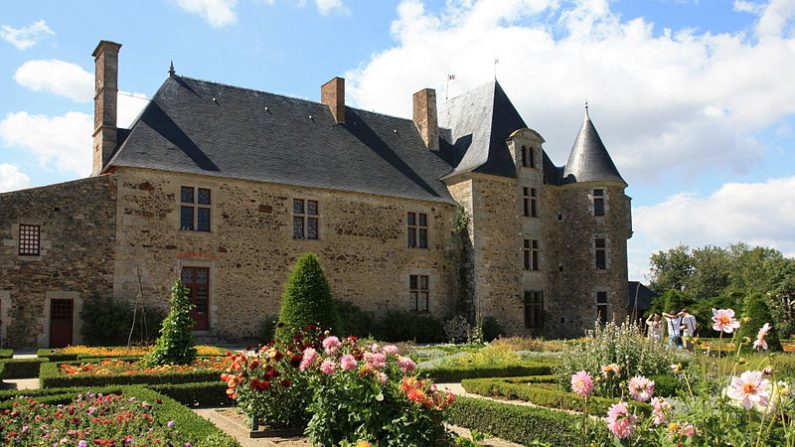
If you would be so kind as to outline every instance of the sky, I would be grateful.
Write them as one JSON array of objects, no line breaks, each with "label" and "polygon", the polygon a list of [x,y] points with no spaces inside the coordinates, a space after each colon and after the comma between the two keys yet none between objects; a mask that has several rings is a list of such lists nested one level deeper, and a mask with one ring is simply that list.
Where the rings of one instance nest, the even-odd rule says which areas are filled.
[{"label": "sky", "polygon": [[776,248],[795,258],[795,0],[144,0],[133,2],[20,0],[0,2],[0,192],[39,186],[85,177],[90,174],[93,101],[93,50],[101,39],[121,42],[119,84],[119,126],[128,126],[166,78],[170,60],[181,75],[319,101],[319,86],[334,76],[345,76],[348,105],[409,118],[412,92],[427,87],[436,88],[440,101],[497,78],[528,125],[545,137],[544,148],[555,163],[563,166],[582,120],[585,100],[590,104],[590,116],[629,187],[626,193],[632,197],[634,234],[629,243],[629,279],[648,281],[650,254],[677,246],[726,245],[740,241]]}]

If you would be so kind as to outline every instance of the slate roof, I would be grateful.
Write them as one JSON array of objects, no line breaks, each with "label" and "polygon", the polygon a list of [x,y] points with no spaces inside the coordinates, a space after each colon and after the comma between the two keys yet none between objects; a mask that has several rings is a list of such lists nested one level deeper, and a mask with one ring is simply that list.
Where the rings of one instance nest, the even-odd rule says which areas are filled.
[{"label": "slate roof", "polygon": [[336,124],[328,107],[320,103],[173,75],[167,79],[144,110],[111,160],[109,166],[137,167],[332,189],[339,189],[415,199],[454,202],[441,178],[452,169],[439,152],[426,149],[412,120],[388,116],[347,107],[345,124]]},{"label": "slate roof", "polygon": [[627,185],[618,171],[593,124],[586,110],[585,118],[573,146],[562,174],[562,183],[589,182],[618,182]]},{"label": "slate roof", "polygon": [[[516,130],[528,127],[497,81],[491,82],[450,100],[440,121],[449,127],[440,129],[440,151],[430,151],[424,145],[412,120],[346,107],[344,124],[337,124],[327,106],[321,103],[179,76],[172,74],[163,84],[130,129],[119,129],[120,146],[107,166],[135,167],[260,181],[454,203],[443,180],[468,171],[516,178],[516,168],[505,140]],[[566,167],[556,167],[544,152],[543,157],[544,180],[547,184],[605,179],[604,171],[623,182],[590,121],[587,117]]]}]

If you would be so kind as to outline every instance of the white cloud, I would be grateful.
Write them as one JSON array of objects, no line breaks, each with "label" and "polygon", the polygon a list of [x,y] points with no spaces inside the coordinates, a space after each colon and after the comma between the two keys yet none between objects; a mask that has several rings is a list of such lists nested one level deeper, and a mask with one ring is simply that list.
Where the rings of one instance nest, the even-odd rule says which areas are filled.
[{"label": "white cloud", "polygon": [[321,14],[325,15],[329,14],[333,12],[338,12],[344,14],[349,14],[350,12],[348,8],[344,5],[342,0],[316,0],[316,5],[318,10]]},{"label": "white cloud", "polygon": [[39,20],[28,26],[21,28],[16,28],[6,25],[0,26],[0,38],[10,43],[20,50],[24,50],[37,44],[48,35],[55,35],[54,31],[48,26],[44,20]]},{"label": "white cloud", "polygon": [[740,241],[751,244],[777,248],[789,256],[795,256],[795,176],[768,180],[763,183],[727,183],[706,198],[692,193],[678,193],[655,205],[635,208],[633,218],[636,228],[640,229],[644,238],[657,249],[668,249],[681,243],[696,247],[707,245],[726,245]]},{"label": "white cloud", "polygon": [[795,38],[786,36],[785,28],[764,17],[793,17],[793,9],[786,7],[795,0],[774,0],[765,6],[755,26],[765,29],[764,37],[754,41],[744,32],[715,34],[690,31],[654,30],[654,25],[643,18],[622,18],[611,10],[609,0],[580,0],[568,3],[557,0],[450,0],[442,13],[429,13],[420,0],[404,0],[398,7],[398,17],[392,24],[395,46],[373,55],[365,64],[346,73],[349,95],[357,106],[402,116],[411,115],[411,93],[424,87],[435,87],[443,103],[447,73],[457,75],[450,85],[450,97],[494,78],[494,59],[498,56],[497,77],[530,127],[539,131],[547,140],[545,147],[557,164],[564,163],[583,116],[582,104],[587,97],[592,106],[590,114],[621,172],[631,184],[653,181],[659,175],[702,175],[706,167],[742,173],[763,156],[765,148],[753,138],[754,133],[775,124],[795,111]]},{"label": "white cloud", "polygon": [[34,91],[48,91],[60,96],[66,97],[75,101],[83,102],[92,101],[94,89],[94,75],[76,64],[55,59],[48,60],[31,60],[26,62],[15,71],[14,78],[17,83]]},{"label": "white cloud", "polygon": [[21,189],[29,185],[31,179],[27,175],[20,171],[18,167],[15,165],[4,163],[0,165],[0,193],[10,191]]},{"label": "white cloud", "polygon": [[175,0],[178,6],[187,11],[199,15],[209,24],[214,27],[221,27],[235,23],[237,18],[234,10],[238,0]]},{"label": "white cloud", "polygon": [[93,122],[92,117],[84,113],[76,112],[69,112],[60,116],[51,117],[44,115],[31,115],[26,112],[8,113],[4,119],[0,120],[0,141],[5,146],[17,149],[22,149],[37,159],[43,169],[72,173],[81,176],[86,176],[91,173],[92,163],[92,132]]}]

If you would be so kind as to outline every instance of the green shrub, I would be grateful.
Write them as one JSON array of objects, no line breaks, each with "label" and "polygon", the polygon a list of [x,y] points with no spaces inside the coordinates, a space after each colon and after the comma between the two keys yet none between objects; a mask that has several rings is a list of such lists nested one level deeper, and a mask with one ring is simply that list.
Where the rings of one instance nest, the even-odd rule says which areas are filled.
[{"label": "green shrub", "polygon": [[194,322],[190,314],[193,307],[189,297],[189,290],[182,285],[181,279],[177,279],[171,291],[169,315],[163,321],[159,336],[152,352],[145,357],[145,362],[152,366],[168,364],[189,364],[196,358],[196,349],[192,333]]},{"label": "green shrub", "polygon": [[384,341],[394,342],[414,340],[419,343],[437,343],[445,341],[443,325],[440,320],[429,314],[420,314],[403,310],[395,309],[389,309],[378,322],[373,335],[378,339]]},{"label": "green shrub", "polygon": [[48,361],[72,361],[78,359],[78,354],[71,354],[57,353],[58,349],[46,348],[38,349],[36,354],[38,358],[46,359]]},{"label": "green shrub", "polygon": [[530,445],[534,441],[542,441],[555,446],[585,446],[577,425],[580,418],[566,413],[545,409],[514,405],[473,398],[459,397],[449,410],[448,423],[478,430],[523,445]]},{"label": "green shrub", "polygon": [[[537,405],[549,408],[577,411],[581,411],[583,407],[583,400],[582,396],[569,392],[565,392],[556,387],[550,387],[542,384],[525,382],[526,383],[517,383],[509,380],[490,378],[483,378],[479,379],[464,379],[461,384],[467,392],[487,396],[494,396],[531,402]],[[592,415],[604,415],[613,404],[617,403],[619,399],[612,399],[597,397],[590,397],[589,402],[588,413]],[[643,411],[648,414],[651,410],[648,404],[630,401],[630,405]]]},{"label": "green shrub", "polygon": [[295,333],[309,325],[317,325],[324,329],[335,329],[338,325],[338,319],[328,282],[316,257],[309,252],[299,257],[285,285],[285,290],[283,294],[279,318],[280,326],[277,330],[277,338],[289,339]]},{"label": "green shrub", "polygon": [[595,394],[606,397],[621,396],[621,387],[626,379],[638,375],[648,377],[671,374],[670,365],[681,362],[672,350],[668,350],[663,343],[656,342],[645,336],[640,327],[633,323],[626,322],[620,326],[612,322],[602,326],[596,323],[594,331],[589,331],[588,340],[571,345],[562,352],[560,358],[560,365],[557,372],[562,389],[569,389],[571,376],[582,369],[595,377],[601,376],[601,367],[614,363],[618,364],[621,370],[620,380],[601,381],[597,385]]},{"label": "green shrub", "polygon": [[482,328],[483,338],[485,342],[490,342],[506,334],[499,322],[494,316],[488,316],[483,319],[482,324]]},{"label": "green shrub", "polygon": [[0,349],[0,359],[8,359],[13,358],[13,349]]},{"label": "green shrub", "polygon": [[97,375],[87,374],[67,375],[60,373],[60,365],[66,364],[73,365],[78,365],[83,362],[47,362],[42,364],[39,373],[41,388],[79,387],[144,384],[173,384],[199,382],[206,382],[218,380],[221,372],[207,370],[203,371],[183,372],[170,372],[154,374]]},{"label": "green shrub", "polygon": [[[777,328],[773,324],[772,316],[765,297],[761,294],[750,294],[746,299],[742,316],[741,325],[737,333],[738,340],[748,337],[752,341],[756,339],[759,329],[766,323],[770,323],[772,327],[765,338],[768,346],[768,351],[775,352],[780,352],[784,350],[779,339]],[[753,350],[752,343],[742,345],[746,351]]]},{"label": "green shrub", "polygon": [[373,313],[364,311],[354,304],[350,302],[341,300],[334,300],[335,305],[339,318],[339,329],[335,332],[340,336],[345,337],[350,336],[354,336],[362,338],[370,336],[373,331],[373,323],[375,319]]},{"label": "green shrub", "polygon": [[[126,345],[129,337],[134,313],[133,306],[129,301],[111,298],[96,298],[84,301],[80,316],[83,323],[81,330],[86,345],[92,346],[105,345]],[[158,308],[147,308],[144,315],[138,312],[135,319],[135,327],[133,331],[133,339],[137,342],[148,342],[155,339],[164,317],[163,311]]]},{"label": "green shrub", "polygon": [[39,376],[39,371],[41,364],[47,361],[46,359],[36,358],[27,358],[23,359],[9,359],[0,361],[0,379],[14,379],[35,378]]}]

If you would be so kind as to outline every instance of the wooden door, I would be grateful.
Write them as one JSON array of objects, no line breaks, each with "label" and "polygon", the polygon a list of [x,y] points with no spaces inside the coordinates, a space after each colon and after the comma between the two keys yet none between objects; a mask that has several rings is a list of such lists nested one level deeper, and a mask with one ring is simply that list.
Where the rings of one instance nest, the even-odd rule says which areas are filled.
[{"label": "wooden door", "polygon": [[183,267],[182,274],[182,281],[184,286],[189,289],[191,301],[195,307],[191,312],[191,316],[195,323],[194,330],[199,331],[209,331],[209,268],[191,267]]},{"label": "wooden door", "polygon": [[74,304],[72,299],[52,299],[50,309],[50,348],[58,348],[70,345],[73,341],[72,336],[73,332]]}]

